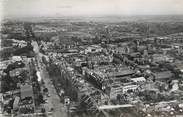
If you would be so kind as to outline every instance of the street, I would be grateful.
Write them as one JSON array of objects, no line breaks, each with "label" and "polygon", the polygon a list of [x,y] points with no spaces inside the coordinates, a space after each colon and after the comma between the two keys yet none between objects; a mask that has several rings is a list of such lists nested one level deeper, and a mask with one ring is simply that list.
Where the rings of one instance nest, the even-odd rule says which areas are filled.
[{"label": "street", "polygon": [[47,101],[48,103],[44,105],[47,113],[48,112],[52,109],[53,109],[52,117],[68,117],[66,110],[66,108],[60,101],[60,99],[58,95],[57,94],[56,90],[51,81],[44,65],[41,61],[42,61],[41,58],[43,55],[39,52],[39,48],[37,42],[33,41],[32,44],[34,48],[35,54],[36,52],[36,57],[38,64],[38,66],[37,66],[41,76],[42,79],[43,77],[43,80],[45,84],[45,85],[48,90],[50,96],[46,99],[49,101]]}]

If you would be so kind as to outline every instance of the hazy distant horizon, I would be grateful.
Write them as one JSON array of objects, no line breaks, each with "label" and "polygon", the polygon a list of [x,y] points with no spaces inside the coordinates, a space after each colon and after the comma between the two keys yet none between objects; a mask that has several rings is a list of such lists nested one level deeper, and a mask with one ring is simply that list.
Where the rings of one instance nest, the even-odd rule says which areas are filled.
[{"label": "hazy distant horizon", "polygon": [[105,15],[87,16],[56,16],[58,17],[52,16],[43,16],[31,17],[9,18],[5,18],[4,21],[8,20],[9,21],[14,21],[12,20],[21,21],[29,21],[42,22],[51,20],[60,21],[65,21],[63,20],[70,21],[86,21],[103,22],[137,22],[135,21],[142,22],[183,22],[183,15],[177,15],[173,14],[175,15]]},{"label": "hazy distant horizon", "polygon": [[120,16],[151,15],[183,15],[183,0],[3,0],[2,5],[2,16],[5,18],[10,18],[41,17],[77,17],[84,16],[82,17],[105,16],[109,16],[113,15],[116,16]]}]

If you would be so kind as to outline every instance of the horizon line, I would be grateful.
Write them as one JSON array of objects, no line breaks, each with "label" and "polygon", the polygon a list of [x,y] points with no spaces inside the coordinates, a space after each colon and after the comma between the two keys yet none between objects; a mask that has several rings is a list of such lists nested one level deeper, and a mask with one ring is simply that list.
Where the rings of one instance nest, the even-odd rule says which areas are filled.
[{"label": "horizon line", "polygon": [[21,17],[13,16],[4,16],[6,17],[0,16],[4,19],[2,20],[6,19],[4,20],[11,18],[15,19],[19,19],[23,18],[21,19],[28,18],[59,18],[63,17],[65,18],[70,17],[68,18],[74,17],[78,17],[76,18],[81,17],[87,17],[85,18],[89,17],[87,18],[91,17],[95,18],[100,17],[121,17],[128,16],[126,17],[141,16],[183,16],[183,14],[125,14],[121,15],[117,14],[111,14],[107,15],[103,14],[105,15],[62,15],[58,16],[52,15],[44,15],[40,16],[42,15],[38,16],[37,15],[33,16],[19,16]]}]

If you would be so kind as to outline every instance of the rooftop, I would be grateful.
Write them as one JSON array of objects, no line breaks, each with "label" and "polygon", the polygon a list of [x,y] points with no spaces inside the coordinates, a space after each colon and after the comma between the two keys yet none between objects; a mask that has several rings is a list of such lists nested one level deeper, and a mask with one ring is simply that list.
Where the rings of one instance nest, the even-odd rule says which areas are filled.
[{"label": "rooftop", "polygon": [[168,79],[172,77],[174,75],[169,71],[164,71],[162,72],[158,72],[154,73],[155,78],[158,79]]},{"label": "rooftop", "polygon": [[31,85],[25,84],[26,85],[22,85],[20,88],[21,94],[21,99],[23,99],[27,97],[33,97],[33,90]]}]

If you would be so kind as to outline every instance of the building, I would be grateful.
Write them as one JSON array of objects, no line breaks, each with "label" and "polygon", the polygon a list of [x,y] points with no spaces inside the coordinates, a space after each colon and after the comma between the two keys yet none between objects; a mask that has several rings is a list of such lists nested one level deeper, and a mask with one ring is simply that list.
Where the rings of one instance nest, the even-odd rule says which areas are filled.
[{"label": "building", "polygon": [[152,54],[152,58],[154,62],[173,62],[174,60],[174,58],[167,55],[159,54],[154,54],[153,56]]},{"label": "building", "polygon": [[88,46],[85,50],[85,54],[89,53],[93,53],[100,52],[102,51],[102,47],[101,47],[98,45],[90,45],[92,46]]},{"label": "building", "polygon": [[153,73],[155,80],[166,81],[170,80],[171,78],[172,80],[173,75],[174,74],[169,71],[163,71],[161,72],[157,72]]},{"label": "building", "polygon": [[35,107],[34,98],[33,89],[31,85],[25,84],[26,85],[21,85],[20,90],[20,98],[19,109],[19,113],[25,114],[30,113],[34,113]]},{"label": "building", "polygon": [[143,77],[138,77],[136,78],[132,78],[131,80],[136,83],[142,83],[146,81],[147,80]]},{"label": "building", "polygon": [[136,91],[139,86],[138,85],[130,84],[129,85],[123,86],[122,90],[123,88],[123,94],[126,93],[128,92],[126,91]]}]

